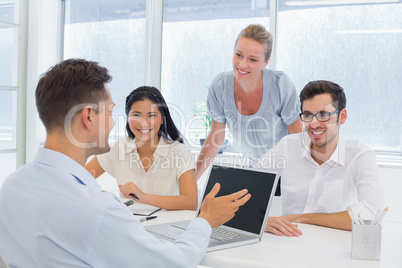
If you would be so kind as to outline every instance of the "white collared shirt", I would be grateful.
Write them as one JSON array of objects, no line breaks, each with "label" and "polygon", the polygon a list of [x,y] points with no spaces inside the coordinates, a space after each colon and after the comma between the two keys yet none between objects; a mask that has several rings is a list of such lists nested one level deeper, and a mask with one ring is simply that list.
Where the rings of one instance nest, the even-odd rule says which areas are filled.
[{"label": "white collared shirt", "polygon": [[181,175],[190,170],[195,168],[194,160],[190,150],[183,144],[176,141],[170,142],[161,137],[158,145],[153,155],[154,161],[146,172],[144,168],[139,156],[135,142],[131,139],[127,138],[121,138],[116,143],[111,145],[111,150],[107,153],[97,156],[98,161],[103,169],[108,173],[117,179],[118,184],[123,185],[131,181],[135,183],[140,190],[148,194],[165,195],[165,196],[176,195],[179,193],[178,182]]},{"label": "white collared shirt", "polygon": [[87,170],[72,159],[58,152],[40,148],[34,161],[17,170],[4,181],[0,190],[0,255],[8,266],[13,267],[149,267],[196,267],[205,254],[212,228],[205,219],[199,218],[193,220],[183,235],[174,243],[157,239],[146,231],[126,206],[119,201],[113,194],[102,192],[100,187]]},{"label": "white collared shirt", "polygon": [[264,168],[281,170],[282,214],[287,215],[310,213],[331,213],[345,211],[347,206],[351,206],[355,212],[360,214],[363,219],[371,219],[384,204],[382,184],[378,174],[378,169],[375,154],[370,148],[357,141],[350,141],[340,138],[335,151],[326,162],[320,165],[311,157],[310,144],[311,140],[306,132],[285,136],[277,146],[266,153],[255,166]]}]

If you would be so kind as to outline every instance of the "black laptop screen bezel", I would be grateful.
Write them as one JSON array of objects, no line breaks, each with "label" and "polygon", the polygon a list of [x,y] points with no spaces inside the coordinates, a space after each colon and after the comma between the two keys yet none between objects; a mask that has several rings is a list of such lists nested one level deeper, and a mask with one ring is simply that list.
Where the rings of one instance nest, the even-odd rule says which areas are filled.
[{"label": "black laptop screen bezel", "polygon": [[206,183],[202,200],[206,197],[216,183],[220,183],[221,187],[217,197],[234,193],[243,189],[247,189],[251,195],[251,199],[236,212],[235,217],[223,225],[259,235],[262,229],[262,225],[268,213],[269,203],[275,192],[272,190],[276,187],[278,172],[269,172],[268,170],[264,170],[249,168],[243,168],[239,167],[214,164],[211,168],[208,179]]}]

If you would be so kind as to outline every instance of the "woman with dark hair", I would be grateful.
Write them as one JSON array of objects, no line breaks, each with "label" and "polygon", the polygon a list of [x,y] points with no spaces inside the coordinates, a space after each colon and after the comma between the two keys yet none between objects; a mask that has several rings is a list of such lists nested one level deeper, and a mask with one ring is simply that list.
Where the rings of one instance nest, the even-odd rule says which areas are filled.
[{"label": "woman with dark hair", "polygon": [[127,119],[126,130],[129,137],[119,139],[107,154],[95,156],[86,166],[87,170],[95,172],[95,178],[106,172],[116,178],[122,194],[127,198],[131,198],[138,202],[144,203],[165,209],[176,209],[196,210],[198,201],[197,196],[197,185],[195,179],[195,165],[190,150],[183,144],[183,140],[171,117],[166,103],[159,90],[153,87],[142,86],[136,89],[127,96],[125,108]]}]

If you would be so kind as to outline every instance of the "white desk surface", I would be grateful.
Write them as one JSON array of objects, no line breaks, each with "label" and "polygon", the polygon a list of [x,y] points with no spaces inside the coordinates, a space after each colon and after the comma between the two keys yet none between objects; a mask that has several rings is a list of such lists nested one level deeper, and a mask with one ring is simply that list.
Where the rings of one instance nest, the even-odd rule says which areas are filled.
[{"label": "white desk surface", "polygon": [[[332,268],[345,268],[349,267],[366,268],[378,267],[385,268],[402,267],[402,222],[396,222],[384,221],[382,230],[381,261],[373,261],[357,260],[351,259],[351,232],[305,224],[298,224],[303,233],[300,237],[280,237],[265,232],[262,239],[259,243],[223,250],[207,253],[200,265],[217,268],[226,268],[273,267],[277,268],[281,267]],[[195,212],[191,211],[167,211],[163,210],[153,214],[158,216],[158,218],[150,221],[144,222],[143,226],[195,218]]]}]

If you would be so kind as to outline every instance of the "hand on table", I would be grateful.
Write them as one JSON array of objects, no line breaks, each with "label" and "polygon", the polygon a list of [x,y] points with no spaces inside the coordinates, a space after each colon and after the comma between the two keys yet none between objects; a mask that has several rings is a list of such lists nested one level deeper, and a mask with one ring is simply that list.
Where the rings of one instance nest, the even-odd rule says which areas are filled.
[{"label": "hand on table", "polygon": [[291,220],[291,216],[281,216],[279,217],[269,217],[265,228],[265,232],[273,233],[274,234],[280,236],[297,237],[303,234],[302,233],[298,228],[297,229],[298,225],[290,222]]}]

